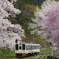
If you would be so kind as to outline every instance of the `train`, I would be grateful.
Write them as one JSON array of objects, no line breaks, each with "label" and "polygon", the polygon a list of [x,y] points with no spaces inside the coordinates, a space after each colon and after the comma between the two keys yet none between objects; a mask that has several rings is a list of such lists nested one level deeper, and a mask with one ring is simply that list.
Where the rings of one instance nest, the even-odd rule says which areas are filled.
[{"label": "train", "polygon": [[16,41],[15,47],[15,51],[16,57],[26,56],[35,55],[36,55],[40,53],[40,44],[32,43],[24,43],[26,42],[17,43],[17,39]]}]

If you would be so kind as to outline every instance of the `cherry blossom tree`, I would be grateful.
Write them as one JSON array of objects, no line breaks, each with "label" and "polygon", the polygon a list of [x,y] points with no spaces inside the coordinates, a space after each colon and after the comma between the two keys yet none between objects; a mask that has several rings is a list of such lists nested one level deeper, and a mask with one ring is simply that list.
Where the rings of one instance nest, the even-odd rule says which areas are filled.
[{"label": "cherry blossom tree", "polygon": [[[15,14],[18,14],[22,12],[19,10],[15,8],[14,8],[14,6],[13,6],[13,1],[15,1],[16,2],[16,0],[10,0],[10,1],[9,0],[0,0],[0,48],[6,48],[6,49],[10,49],[13,50],[15,48],[15,39],[21,40],[22,37],[24,37],[24,31],[22,28],[19,24],[12,24],[8,19],[8,17],[10,15],[14,16]],[[10,2],[11,1],[11,2]]]},{"label": "cherry blossom tree", "polygon": [[[39,14],[42,19],[42,28],[45,28],[46,29],[45,34],[46,32],[46,36],[50,37],[49,38],[47,41],[51,42],[53,44],[57,47],[59,48],[58,46],[59,44],[59,38],[58,40],[59,34],[58,35],[59,31],[59,7],[58,9],[59,5],[59,2],[57,1],[58,2],[52,1],[53,2],[49,1],[51,2],[45,2],[43,3],[41,11],[40,10]],[[49,7],[49,8],[48,9],[48,7]]]},{"label": "cherry blossom tree", "polygon": [[46,32],[50,37],[51,38],[53,43],[59,48],[58,44],[59,46],[59,33],[58,35],[59,31],[59,3],[58,1],[55,5],[51,5],[51,7],[48,12],[48,16],[47,14],[46,19],[44,19],[44,23],[45,21],[44,25],[46,28]]},{"label": "cherry blossom tree", "polygon": [[[41,7],[41,10],[39,9],[39,11],[36,11],[36,19],[33,20],[34,22],[36,22],[36,26],[34,25],[34,26],[31,26],[33,28],[33,27],[37,29],[41,29],[43,32],[42,32],[46,36],[47,41],[51,42],[52,44],[54,44],[57,48],[59,48],[58,44],[59,45],[59,2],[58,1],[56,2],[56,1],[45,1]],[[38,25],[38,28],[37,28],[37,25]],[[40,32],[39,33],[42,31],[39,30]],[[41,20],[41,21],[40,20]],[[39,24],[39,25],[38,24]],[[47,38],[48,37],[48,38]]]}]

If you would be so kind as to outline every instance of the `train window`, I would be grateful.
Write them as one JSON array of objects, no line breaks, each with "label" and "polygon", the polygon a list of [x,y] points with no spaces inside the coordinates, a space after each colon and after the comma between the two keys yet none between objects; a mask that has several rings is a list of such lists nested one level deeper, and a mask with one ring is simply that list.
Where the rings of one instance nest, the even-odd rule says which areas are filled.
[{"label": "train window", "polygon": [[25,50],[25,44],[22,44],[22,49]]},{"label": "train window", "polygon": [[16,44],[15,47],[16,50],[18,50],[18,44]]},{"label": "train window", "polygon": [[26,50],[32,50],[32,46],[30,45],[26,45]]},{"label": "train window", "polygon": [[26,50],[30,50],[30,46],[26,45]]},{"label": "train window", "polygon": [[32,46],[32,49],[39,49],[39,46]]}]

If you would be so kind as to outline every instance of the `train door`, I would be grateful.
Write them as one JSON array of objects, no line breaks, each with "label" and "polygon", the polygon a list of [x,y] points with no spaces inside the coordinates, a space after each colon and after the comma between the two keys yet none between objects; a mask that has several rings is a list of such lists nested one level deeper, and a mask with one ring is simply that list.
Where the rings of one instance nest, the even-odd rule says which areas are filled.
[{"label": "train door", "polygon": [[25,50],[25,44],[22,44],[22,50]]},{"label": "train door", "polygon": [[19,45],[19,50],[22,50],[22,45]]}]

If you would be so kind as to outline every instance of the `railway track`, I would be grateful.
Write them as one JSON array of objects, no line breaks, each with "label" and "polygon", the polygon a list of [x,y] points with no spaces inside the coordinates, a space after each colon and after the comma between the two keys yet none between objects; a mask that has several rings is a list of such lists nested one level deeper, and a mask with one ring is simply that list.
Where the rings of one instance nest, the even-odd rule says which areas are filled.
[{"label": "railway track", "polygon": [[39,55],[33,58],[34,59],[47,59],[47,55]]},{"label": "railway track", "polygon": [[58,58],[54,56],[50,56],[49,57],[50,53],[46,54],[41,54],[33,58],[34,59],[59,59],[59,58]]},{"label": "railway track", "polygon": [[9,57],[11,56],[6,57],[6,59],[9,59],[7,58],[12,59],[59,59],[59,58],[51,57],[48,58],[48,56],[52,53],[47,53],[49,54],[42,54],[31,56],[19,58],[16,58],[16,56]]}]

